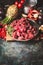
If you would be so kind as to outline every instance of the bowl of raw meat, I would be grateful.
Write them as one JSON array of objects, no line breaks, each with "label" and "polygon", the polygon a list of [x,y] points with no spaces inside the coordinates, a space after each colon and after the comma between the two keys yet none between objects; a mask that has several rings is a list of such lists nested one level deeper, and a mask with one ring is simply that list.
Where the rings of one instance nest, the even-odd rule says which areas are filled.
[{"label": "bowl of raw meat", "polygon": [[19,19],[15,20],[9,25],[13,27],[13,32],[11,36],[12,36],[13,40],[7,40],[10,41],[28,41],[34,39],[38,33],[38,28],[39,28],[36,22],[30,19],[24,18]]}]

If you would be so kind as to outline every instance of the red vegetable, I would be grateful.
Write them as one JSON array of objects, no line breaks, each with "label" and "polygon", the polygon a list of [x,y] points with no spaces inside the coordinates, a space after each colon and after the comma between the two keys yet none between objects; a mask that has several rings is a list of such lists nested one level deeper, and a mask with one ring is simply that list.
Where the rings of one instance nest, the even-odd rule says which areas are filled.
[{"label": "red vegetable", "polygon": [[18,5],[18,2],[16,0],[15,5],[19,6]]},{"label": "red vegetable", "polygon": [[22,4],[20,2],[18,5],[19,10],[21,7],[22,9]]},{"label": "red vegetable", "polygon": [[30,10],[28,16],[28,18],[35,20],[37,20],[39,13],[37,10]]},{"label": "red vegetable", "polygon": [[0,24],[0,38],[5,39],[6,35],[6,31],[2,24]]},{"label": "red vegetable", "polygon": [[21,4],[23,4],[25,1],[26,0],[21,0]]}]

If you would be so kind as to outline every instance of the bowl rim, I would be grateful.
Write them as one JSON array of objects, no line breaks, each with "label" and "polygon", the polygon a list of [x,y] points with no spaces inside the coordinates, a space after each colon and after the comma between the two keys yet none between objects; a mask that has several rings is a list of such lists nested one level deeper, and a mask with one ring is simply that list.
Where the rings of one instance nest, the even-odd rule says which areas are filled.
[{"label": "bowl rim", "polygon": [[[8,42],[15,41],[22,42],[26,42],[31,40],[35,38],[34,37],[39,33],[39,25],[33,20],[28,18],[26,19],[30,21],[34,24],[37,25],[37,32],[33,38],[32,39],[20,40],[16,39],[12,40],[7,40]],[[35,25],[35,27],[36,27],[36,26]]]}]

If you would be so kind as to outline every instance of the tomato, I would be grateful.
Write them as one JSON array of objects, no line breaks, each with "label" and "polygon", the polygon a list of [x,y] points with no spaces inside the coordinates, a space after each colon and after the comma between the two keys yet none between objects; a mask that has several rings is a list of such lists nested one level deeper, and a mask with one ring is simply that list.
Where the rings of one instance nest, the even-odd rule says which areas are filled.
[{"label": "tomato", "polygon": [[16,0],[15,5],[18,5],[18,2]]},{"label": "tomato", "polygon": [[21,0],[18,4],[18,1],[14,2],[16,3],[14,4],[18,6],[18,8],[22,8],[22,4],[23,5],[25,0]]},{"label": "tomato", "polygon": [[23,4],[25,0],[21,0],[21,4]]},{"label": "tomato", "polygon": [[20,2],[18,5],[18,8],[22,8],[22,4]]}]

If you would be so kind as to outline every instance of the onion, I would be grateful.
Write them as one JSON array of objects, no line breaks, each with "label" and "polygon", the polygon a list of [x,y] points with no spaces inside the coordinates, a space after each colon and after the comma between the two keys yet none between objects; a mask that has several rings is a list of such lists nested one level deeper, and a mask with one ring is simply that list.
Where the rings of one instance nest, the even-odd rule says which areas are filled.
[{"label": "onion", "polygon": [[13,5],[9,6],[9,8],[7,10],[6,18],[2,21],[2,24],[5,24],[10,23],[10,22],[14,17],[15,19],[18,13],[18,7],[16,5]]}]

